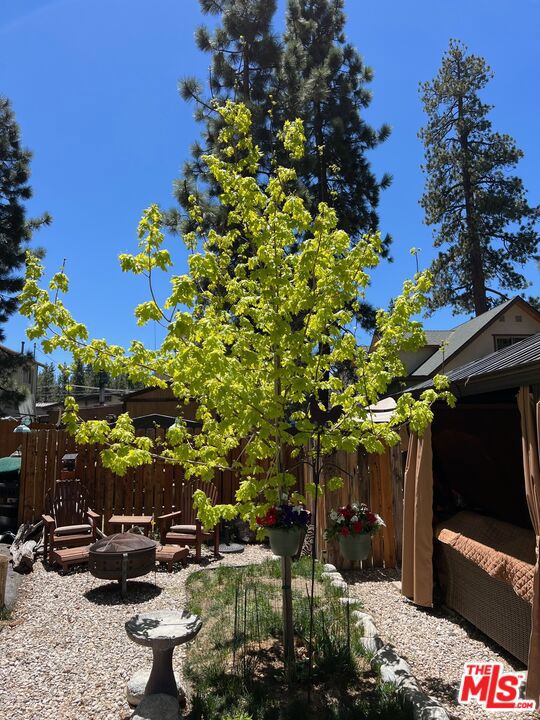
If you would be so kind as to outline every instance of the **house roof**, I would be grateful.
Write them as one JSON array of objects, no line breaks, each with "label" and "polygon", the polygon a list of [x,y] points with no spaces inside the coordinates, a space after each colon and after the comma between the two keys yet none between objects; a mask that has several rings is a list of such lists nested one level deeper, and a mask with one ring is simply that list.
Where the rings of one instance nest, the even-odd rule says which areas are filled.
[{"label": "house roof", "polygon": [[[461,395],[468,395],[510,388],[525,385],[540,383],[540,332],[525,339],[482,358],[470,362],[445,373],[451,384],[451,390],[456,391]],[[433,381],[430,379],[409,389],[413,394],[433,386]]]},{"label": "house roof", "polygon": [[443,363],[449,360],[479,335],[484,329],[515,304],[521,305],[525,311],[535,315],[540,323],[540,314],[520,297],[516,297],[503,303],[449,331],[445,341],[444,353],[437,351],[411,373],[411,378],[425,378],[433,375],[442,367]]},{"label": "house roof", "polygon": [[42,363],[36,360],[34,356],[29,351],[25,352],[20,352],[12,349],[0,343],[0,351],[4,352],[11,355],[15,355],[23,357],[28,361],[28,363],[34,364],[40,367],[44,368],[47,366]]},{"label": "house roof", "polygon": [[424,331],[426,338],[426,345],[430,346],[434,345],[439,347],[453,331],[452,328],[448,330],[426,330]]},{"label": "house roof", "polygon": [[146,395],[160,390],[165,391],[170,391],[171,393],[171,398],[174,399],[174,397],[170,388],[170,384],[168,384],[167,388],[162,388],[158,386],[146,387],[139,389],[131,391],[125,393],[123,397],[128,400]]},{"label": "house roof", "polygon": [[[176,422],[178,418],[174,416],[172,416],[156,413],[145,415],[132,418],[132,423],[136,429],[147,429],[154,428],[156,425],[160,427],[167,428],[171,427]],[[202,423],[198,421],[183,420],[187,427],[201,427]]]}]

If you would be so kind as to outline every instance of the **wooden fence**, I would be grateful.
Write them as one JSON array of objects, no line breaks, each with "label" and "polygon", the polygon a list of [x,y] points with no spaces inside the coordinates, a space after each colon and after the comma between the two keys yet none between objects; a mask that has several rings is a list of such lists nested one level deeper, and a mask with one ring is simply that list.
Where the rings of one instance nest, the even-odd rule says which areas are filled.
[{"label": "wooden fence", "polygon": [[[74,440],[65,431],[50,427],[29,433],[14,434],[13,429],[17,423],[2,421],[0,425],[0,456],[6,456],[21,446],[22,454],[18,518],[19,523],[38,520],[44,511],[45,497],[60,476],[62,455],[69,452],[78,452],[76,475],[88,490],[92,508],[102,516],[102,529],[108,533],[107,520],[114,514],[164,514],[178,507],[184,477],[182,468],[156,460],[151,464],[129,470],[124,477],[116,476],[102,465],[98,446],[76,446]],[[394,449],[382,455],[367,455],[363,453],[337,453],[332,459],[332,475],[341,474],[344,480],[343,488],[334,492],[327,491],[319,499],[317,545],[318,555],[344,569],[357,567],[341,559],[337,543],[324,543],[327,515],[330,510],[356,500],[366,502],[370,508],[384,518],[386,526],[373,540],[372,553],[362,567],[394,567],[400,563],[401,533],[401,516],[403,481],[400,472],[400,451]],[[234,502],[239,480],[237,473],[228,470],[216,472],[214,481],[218,490],[218,503]],[[303,490],[307,468],[299,466],[296,470],[299,490]]]},{"label": "wooden fence", "polygon": [[[15,433],[14,430],[20,423],[16,420],[0,420],[0,457],[5,457],[11,455],[20,449],[23,442],[23,438],[29,433]],[[52,428],[56,426],[45,424],[34,424],[29,427],[35,429],[37,428],[44,429]]]},{"label": "wooden fence", "polygon": [[[113,514],[135,514],[160,515],[179,507],[184,475],[180,467],[156,460],[152,463],[130,470],[121,478],[102,466],[99,446],[92,445],[78,446],[64,430],[49,429],[20,435],[19,443],[22,447],[18,519],[20,523],[39,519],[44,510],[46,493],[55,486],[56,479],[60,477],[62,457],[65,453],[78,452],[76,475],[87,489],[92,508],[103,517],[103,530],[108,532],[107,521]],[[233,502],[239,479],[231,472],[217,471],[214,481],[218,489],[218,501],[224,503]]]},{"label": "wooden fence", "polygon": [[[331,459],[330,470],[326,476],[342,476],[343,486],[337,491],[326,490],[320,497],[318,504],[317,541],[318,556],[342,569],[354,569],[376,567],[396,567],[401,561],[401,528],[402,482],[396,461],[400,455],[399,451],[390,450],[383,454],[367,454],[361,450],[356,453],[338,452]],[[329,511],[356,501],[365,502],[372,511],[377,513],[384,519],[385,525],[380,532],[373,537],[371,553],[368,558],[360,563],[347,561],[342,558],[337,540],[327,543],[324,538]]]}]

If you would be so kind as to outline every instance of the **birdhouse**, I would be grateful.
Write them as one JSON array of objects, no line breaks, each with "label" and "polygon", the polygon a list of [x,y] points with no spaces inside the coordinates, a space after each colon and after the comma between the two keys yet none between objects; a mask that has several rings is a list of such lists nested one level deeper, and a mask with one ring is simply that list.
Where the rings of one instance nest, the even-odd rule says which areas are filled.
[{"label": "birdhouse", "polygon": [[78,453],[67,453],[62,456],[61,464],[60,477],[61,480],[76,479],[76,467],[77,463]]}]

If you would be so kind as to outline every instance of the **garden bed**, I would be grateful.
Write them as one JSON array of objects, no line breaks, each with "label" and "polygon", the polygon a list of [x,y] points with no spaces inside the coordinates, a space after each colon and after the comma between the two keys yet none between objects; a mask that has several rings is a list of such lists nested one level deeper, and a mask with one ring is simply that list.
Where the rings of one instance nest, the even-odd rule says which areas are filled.
[{"label": "garden bed", "polygon": [[203,629],[187,655],[184,673],[191,686],[190,720],[275,720],[330,719],[407,718],[396,697],[392,686],[382,683],[377,674],[372,671],[360,645],[360,632],[351,618],[349,605],[343,604],[327,584],[321,581],[321,568],[317,565],[314,599],[313,668],[309,672],[310,562],[303,560],[293,564],[293,599],[295,631],[295,669],[293,682],[288,686],[284,672],[281,630],[281,585],[279,561],[268,561],[260,565],[243,568],[219,567],[213,572],[196,572],[187,581],[188,609],[203,617]]}]

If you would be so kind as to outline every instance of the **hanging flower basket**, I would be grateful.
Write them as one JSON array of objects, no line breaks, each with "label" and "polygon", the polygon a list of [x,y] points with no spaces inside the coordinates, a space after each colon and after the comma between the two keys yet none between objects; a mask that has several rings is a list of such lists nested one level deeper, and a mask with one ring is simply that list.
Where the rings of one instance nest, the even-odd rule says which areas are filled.
[{"label": "hanging flower basket", "polygon": [[276,506],[271,506],[264,516],[256,518],[258,526],[265,529],[270,541],[271,548],[275,555],[283,557],[291,557],[297,554],[300,543],[304,536],[306,527],[310,519],[310,513],[300,505],[283,504]]},{"label": "hanging flower basket", "polygon": [[288,529],[282,528],[267,528],[267,532],[269,539],[271,548],[274,554],[281,557],[291,557],[297,554],[300,542],[304,532],[303,527],[295,526]]},{"label": "hanging flower basket", "polygon": [[325,534],[326,540],[338,539],[341,553],[344,559],[350,561],[356,561],[365,560],[369,555],[371,548],[371,537],[384,527],[384,523],[380,516],[369,510],[365,504],[354,502],[337,510],[333,510],[329,513],[327,527]]},{"label": "hanging flower basket", "polygon": [[340,550],[343,557],[349,561],[356,561],[365,560],[369,555],[371,548],[371,534],[350,534],[348,535],[340,535],[339,540]]}]

